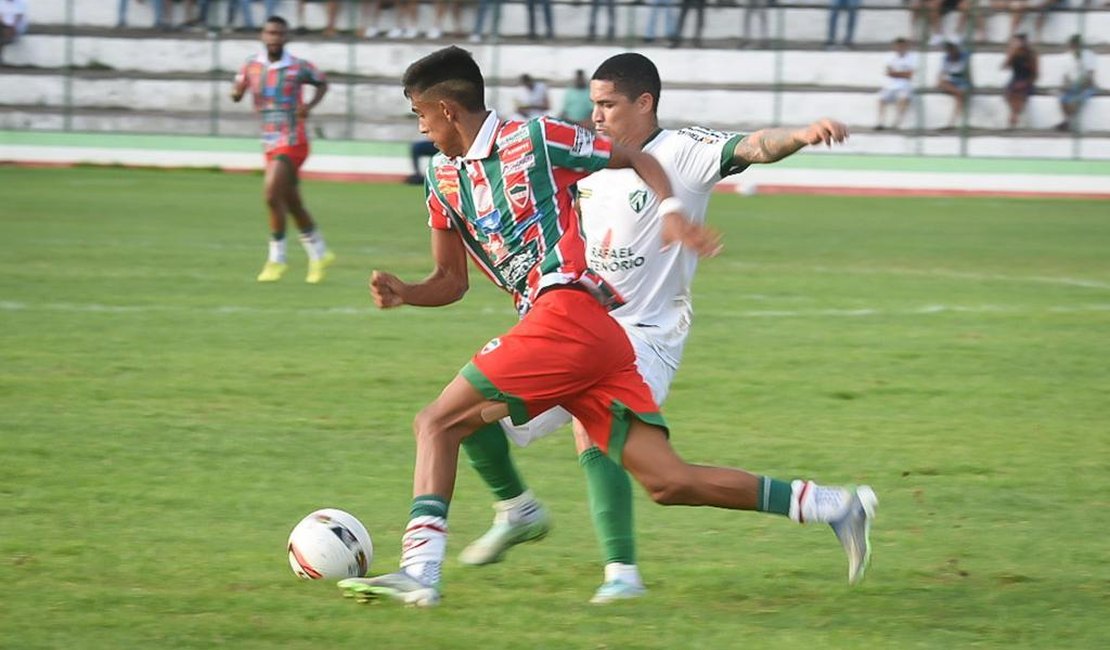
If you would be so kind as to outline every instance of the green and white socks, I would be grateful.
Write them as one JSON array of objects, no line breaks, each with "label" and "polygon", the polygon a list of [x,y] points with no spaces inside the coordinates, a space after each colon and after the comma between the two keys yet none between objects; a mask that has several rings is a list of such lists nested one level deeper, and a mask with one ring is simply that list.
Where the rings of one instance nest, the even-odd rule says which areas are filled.
[{"label": "green and white socks", "polygon": [[436,495],[422,495],[414,498],[410,510],[410,520],[402,539],[402,555],[400,565],[400,570],[425,585],[437,587],[439,583],[446,551],[448,501]]}]

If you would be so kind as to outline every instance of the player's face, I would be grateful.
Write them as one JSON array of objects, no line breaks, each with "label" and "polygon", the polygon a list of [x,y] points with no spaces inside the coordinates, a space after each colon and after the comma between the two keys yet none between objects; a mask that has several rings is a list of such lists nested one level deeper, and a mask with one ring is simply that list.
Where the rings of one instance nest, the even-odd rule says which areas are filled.
[{"label": "player's face", "polygon": [[272,22],[267,22],[262,31],[262,41],[266,48],[268,53],[272,55],[280,55],[283,51],[284,46],[287,40],[287,35],[288,31],[286,27],[278,23]]},{"label": "player's face", "polygon": [[447,114],[447,109],[443,101],[426,99],[419,93],[413,92],[410,95],[411,110],[417,116],[419,131],[434,143],[437,149],[446,155],[451,157],[462,156],[465,152],[461,138]]},{"label": "player's face", "polygon": [[598,133],[604,134],[622,144],[630,144],[627,140],[647,127],[649,128],[652,117],[650,110],[650,97],[644,95],[634,101],[616,90],[613,82],[604,80],[590,80],[590,98],[593,104],[592,120]]}]

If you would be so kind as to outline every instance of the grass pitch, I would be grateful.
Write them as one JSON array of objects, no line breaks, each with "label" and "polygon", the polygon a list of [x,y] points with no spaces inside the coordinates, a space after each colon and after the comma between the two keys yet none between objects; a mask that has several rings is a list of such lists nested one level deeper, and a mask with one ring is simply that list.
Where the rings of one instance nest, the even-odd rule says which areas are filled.
[{"label": "grass pitch", "polygon": [[703,264],[697,282],[695,331],[666,409],[676,447],[690,460],[741,466],[783,478],[804,475],[828,482],[869,482],[880,494],[874,562],[864,586],[847,589],[845,562],[831,531],[755,514],[654,506],[638,493],[639,552],[650,595],[638,602],[599,607],[586,603],[600,579],[600,564],[570,435],[550,437],[515,455],[530,485],[552,507],[556,528],[546,541],[514,550],[505,563],[483,569],[464,569],[453,556],[490,521],[489,497],[465,465],[453,504],[444,603],[434,611],[355,605],[329,584],[298,582],[287,566],[283,544],[292,525],[315,507],[350,509],[369,527],[376,544],[375,571],[393,571],[407,514],[412,462],[411,418],[482,344],[515,321],[509,301],[475,272],[465,301],[439,310],[375,311],[365,287],[370,268],[382,268],[416,280],[429,270],[428,238],[419,188],[305,182],[305,196],[340,259],[323,286],[304,285],[304,256],[291,240],[291,272],[275,286],[253,281],[266,253],[260,176],[105,169],[39,170],[0,168],[5,254],[0,262],[0,646],[14,648],[715,648],[1098,647],[1109,637],[1110,532],[1110,227],[1106,202],[717,196],[710,217],[726,236],[726,253]]}]

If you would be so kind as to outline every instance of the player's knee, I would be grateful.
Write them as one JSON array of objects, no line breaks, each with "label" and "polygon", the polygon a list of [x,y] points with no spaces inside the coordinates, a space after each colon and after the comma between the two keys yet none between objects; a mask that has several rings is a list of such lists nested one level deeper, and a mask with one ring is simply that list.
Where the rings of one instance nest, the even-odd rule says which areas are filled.
[{"label": "player's knee", "polygon": [[437,404],[433,402],[418,413],[415,417],[413,423],[414,436],[419,440],[429,440],[437,437],[454,436],[460,443],[464,436],[459,434],[457,423],[443,413],[441,409],[437,408]]}]

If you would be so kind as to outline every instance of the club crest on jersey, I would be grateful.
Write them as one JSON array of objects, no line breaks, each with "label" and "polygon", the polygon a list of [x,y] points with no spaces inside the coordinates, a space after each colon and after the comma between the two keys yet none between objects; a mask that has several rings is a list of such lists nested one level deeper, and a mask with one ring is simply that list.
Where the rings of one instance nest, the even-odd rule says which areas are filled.
[{"label": "club crest on jersey", "polygon": [[648,195],[647,191],[643,189],[638,189],[629,193],[628,198],[630,206],[634,212],[639,213],[644,209],[647,203]]},{"label": "club crest on jersey", "polygon": [[494,338],[487,343],[479,352],[480,355],[484,355],[489,353],[497,349],[501,344],[500,338]]},{"label": "club crest on jersey", "polygon": [[530,186],[523,184],[517,184],[510,187],[507,193],[512,204],[517,208],[522,209],[528,204],[530,196]]}]

